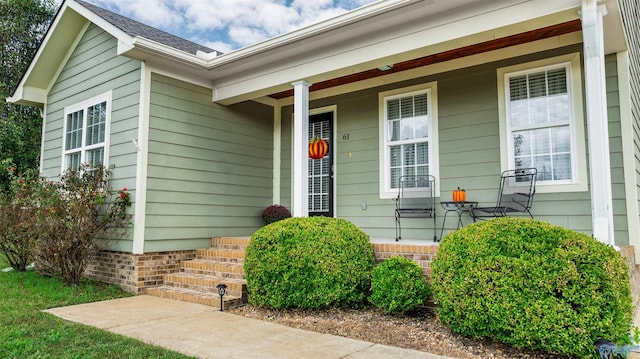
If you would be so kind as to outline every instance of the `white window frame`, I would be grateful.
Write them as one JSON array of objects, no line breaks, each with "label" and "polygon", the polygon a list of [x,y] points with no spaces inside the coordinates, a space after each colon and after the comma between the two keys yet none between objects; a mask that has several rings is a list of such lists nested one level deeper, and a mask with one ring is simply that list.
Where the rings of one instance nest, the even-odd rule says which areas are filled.
[{"label": "white window frame", "polygon": [[395,99],[401,97],[412,96],[425,93],[427,94],[428,132],[429,156],[429,174],[434,176],[435,180],[435,191],[434,196],[439,197],[439,151],[438,128],[437,82],[430,82],[428,83],[402,88],[392,90],[379,93],[379,195],[381,199],[389,199],[396,198],[398,193],[398,189],[391,188],[390,177],[390,161],[388,147],[387,114],[387,100]]},{"label": "white window frame", "polygon": [[[111,111],[112,95],[112,90],[76,104],[64,108],[62,140],[61,174],[68,170],[67,155],[76,152],[80,152],[80,163],[86,163],[86,155],[87,151],[98,148],[103,147],[103,166],[108,167],[110,135]],[[105,137],[103,142],[91,145],[86,145],[87,118],[88,108],[99,104],[106,101]],[[82,137],[82,143],[80,147],[70,150],[66,150],[67,120],[68,115],[81,110],[83,110]]]},{"label": "white window frame", "polygon": [[500,134],[501,167],[503,171],[515,168],[513,136],[510,122],[507,117],[509,78],[515,76],[543,71],[543,70],[563,67],[567,68],[567,89],[571,104],[569,124],[570,130],[572,176],[571,180],[551,181],[537,181],[536,186],[536,192],[543,193],[574,192],[588,191],[587,177],[584,120],[581,67],[579,53],[570,54],[497,69],[498,97]]}]

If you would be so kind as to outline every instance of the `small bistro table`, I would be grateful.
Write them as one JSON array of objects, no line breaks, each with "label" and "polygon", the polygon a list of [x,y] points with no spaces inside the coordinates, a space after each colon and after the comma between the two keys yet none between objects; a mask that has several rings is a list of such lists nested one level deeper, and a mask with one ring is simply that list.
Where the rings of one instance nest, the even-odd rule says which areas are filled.
[{"label": "small bistro table", "polygon": [[469,201],[443,201],[439,203],[445,211],[441,230],[440,241],[442,238],[444,227],[448,213],[453,212],[457,212],[458,218],[457,229],[463,226],[462,217],[462,213],[470,211],[470,209],[477,206],[479,202]]}]

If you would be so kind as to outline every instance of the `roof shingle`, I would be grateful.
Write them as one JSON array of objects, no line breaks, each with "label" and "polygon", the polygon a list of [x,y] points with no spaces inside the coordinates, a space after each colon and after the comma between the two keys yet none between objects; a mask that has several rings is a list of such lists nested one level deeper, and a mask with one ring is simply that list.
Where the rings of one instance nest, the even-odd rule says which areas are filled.
[{"label": "roof shingle", "polygon": [[128,18],[84,1],[80,0],[75,0],[81,5],[132,37],[139,36],[195,55],[198,50],[208,53],[215,52],[219,55],[221,53],[215,50],[171,34]]}]

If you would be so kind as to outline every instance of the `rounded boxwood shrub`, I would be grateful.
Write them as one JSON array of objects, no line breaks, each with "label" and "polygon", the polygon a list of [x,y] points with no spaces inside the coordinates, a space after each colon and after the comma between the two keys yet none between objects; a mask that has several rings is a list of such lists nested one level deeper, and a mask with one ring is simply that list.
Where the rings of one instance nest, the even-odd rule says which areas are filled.
[{"label": "rounded boxwood shrub", "polygon": [[370,278],[374,263],[374,253],[367,234],[353,224],[343,219],[322,217],[299,218],[295,217],[276,222],[263,227],[253,234],[245,253],[245,262],[244,266],[247,284],[249,302],[256,305],[277,308],[321,308],[333,306],[359,306],[364,304],[370,285]]},{"label": "rounded boxwood shrub", "polygon": [[536,220],[513,218],[499,218],[467,226],[445,237],[432,264],[432,288],[440,320],[455,332],[468,336],[489,338],[518,347],[524,347],[583,357],[599,357],[593,342],[601,338],[621,343],[629,336],[632,317],[632,304],[628,268],[624,259],[613,247],[604,244],[585,234]]},{"label": "rounded boxwood shrub", "polygon": [[371,295],[368,300],[376,306],[389,313],[396,313],[407,312],[424,303],[429,297],[431,293],[422,269],[416,262],[404,257],[396,256],[388,259],[379,264],[373,271],[372,276]]}]

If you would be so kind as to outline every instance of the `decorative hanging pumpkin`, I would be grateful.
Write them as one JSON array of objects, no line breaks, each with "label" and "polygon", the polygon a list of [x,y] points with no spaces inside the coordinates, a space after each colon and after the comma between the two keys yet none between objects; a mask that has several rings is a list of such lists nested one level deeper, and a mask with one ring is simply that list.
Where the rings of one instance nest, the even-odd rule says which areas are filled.
[{"label": "decorative hanging pumpkin", "polygon": [[309,141],[309,157],[313,159],[320,159],[327,155],[329,148],[328,142],[325,140],[318,137],[315,137]]},{"label": "decorative hanging pumpkin", "polygon": [[456,202],[462,202],[466,201],[466,192],[464,189],[460,189],[460,187],[457,188],[457,189],[453,191],[453,201]]}]

